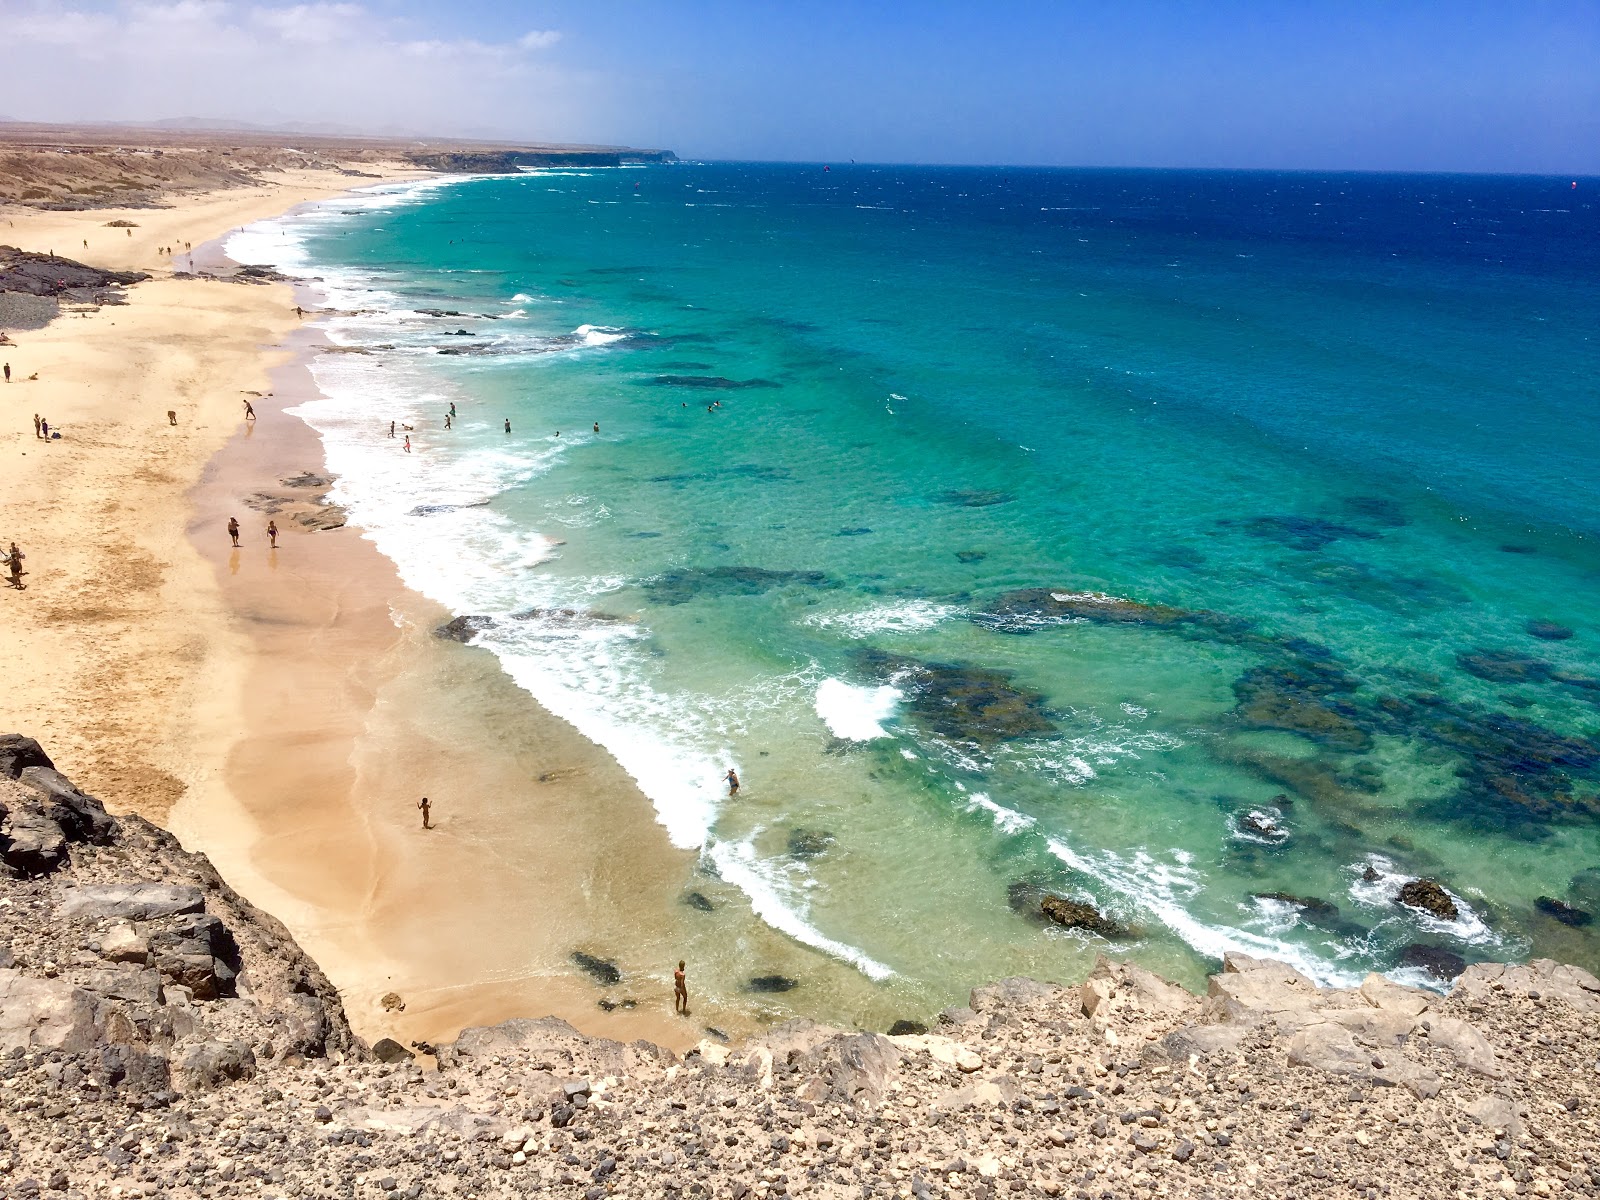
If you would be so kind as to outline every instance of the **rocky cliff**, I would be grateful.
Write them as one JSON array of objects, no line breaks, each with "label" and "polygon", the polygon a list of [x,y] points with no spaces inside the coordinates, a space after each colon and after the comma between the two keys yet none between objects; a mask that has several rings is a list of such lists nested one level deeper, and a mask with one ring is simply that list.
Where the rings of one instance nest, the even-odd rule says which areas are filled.
[{"label": "rocky cliff", "polygon": [[204,860],[138,817],[113,818],[59,775],[32,740],[0,736],[0,1198],[115,1196],[482,1196],[536,1192],[585,1197],[913,1196],[1447,1196],[1600,1194],[1600,980],[1555,962],[1468,967],[1447,998],[1371,976],[1357,989],[1319,989],[1284,964],[1230,955],[1201,998],[1136,967],[1103,959],[1078,987],[1014,979],[974,991],[969,1006],[945,1010],[932,1028],[886,1036],[792,1021],[735,1050],[706,1042],[683,1058],[649,1044],[595,1040],[550,1017],[466,1030],[426,1069],[393,1042],[367,1049],[350,1032],[335,993],[278,922],[233,893]]},{"label": "rocky cliff", "polygon": [[576,149],[546,150],[484,149],[480,150],[431,151],[414,153],[407,156],[410,162],[421,168],[448,173],[511,173],[523,167],[613,167],[625,164],[674,162],[676,157],[673,151],[621,149]]}]

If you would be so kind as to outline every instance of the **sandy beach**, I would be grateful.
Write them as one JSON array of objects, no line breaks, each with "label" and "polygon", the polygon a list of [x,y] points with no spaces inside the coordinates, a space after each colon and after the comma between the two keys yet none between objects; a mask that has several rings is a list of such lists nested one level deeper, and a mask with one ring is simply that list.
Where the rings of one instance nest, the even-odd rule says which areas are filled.
[{"label": "sandy beach", "polygon": [[[284,920],[335,982],[361,1035],[437,1043],[468,1025],[554,1012],[597,1034],[689,1047],[711,1026],[736,1035],[752,1026],[748,1013],[697,1004],[692,1021],[671,1014],[671,968],[682,949],[676,919],[694,855],[672,848],[643,796],[611,758],[510,683],[491,656],[432,636],[449,614],[403,588],[391,564],[352,527],[331,528],[316,479],[324,465],[317,435],[283,410],[314,386],[305,362],[322,348],[298,316],[291,287],[172,277],[191,260],[162,256],[159,246],[192,244],[198,269],[223,262],[212,240],[241,225],[346,191],[351,180],[334,172],[295,172],[280,185],[197,195],[162,210],[3,213],[5,240],[24,249],[61,252],[99,267],[150,271],[123,305],[64,315],[2,349],[16,380],[2,391],[12,484],[0,499],[0,536],[28,554],[25,592],[7,592],[0,725],[49,741],[63,769],[114,809],[148,815],[212,858],[233,885]],[[728,935],[751,939],[752,956],[772,960],[794,953],[784,939],[727,912]],[[608,987],[573,962],[579,952],[617,965],[623,980]],[[49,444],[32,436],[35,411],[63,434]],[[422,831],[416,801],[431,795],[434,830]],[[241,521],[241,548],[229,544],[228,517]],[[276,551],[264,532],[270,517],[282,531]]]}]

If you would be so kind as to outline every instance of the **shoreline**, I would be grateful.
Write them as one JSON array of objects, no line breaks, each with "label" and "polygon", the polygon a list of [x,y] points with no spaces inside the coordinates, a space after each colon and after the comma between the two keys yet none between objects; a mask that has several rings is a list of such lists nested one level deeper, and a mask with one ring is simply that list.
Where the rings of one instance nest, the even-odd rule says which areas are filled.
[{"label": "shoreline", "polygon": [[[26,458],[0,511],[2,531],[28,553],[28,590],[13,598],[20,632],[0,655],[9,686],[0,721],[57,746],[62,767],[113,807],[166,824],[324,956],[362,1034],[428,1040],[532,1011],[569,1015],[591,1031],[685,1047],[700,1039],[707,1019],[743,1031],[738,1013],[704,1012],[690,1025],[664,1014],[671,984],[664,942],[657,972],[628,955],[616,1000],[640,1005],[603,1013],[598,989],[572,967],[567,942],[609,959],[604,920],[627,928],[644,892],[657,912],[674,902],[693,855],[670,848],[647,803],[609,755],[536,705],[485,652],[440,642],[430,632],[449,615],[403,587],[392,564],[352,527],[312,534],[283,519],[278,587],[253,594],[235,587],[219,506],[240,517],[247,538],[265,540],[242,495],[323,463],[320,436],[280,411],[309,386],[310,335],[295,317],[290,285],[171,278],[174,272],[216,264],[216,243],[234,228],[358,190],[318,171],[294,173],[293,183],[178,197],[172,209],[2,213],[5,240],[114,268],[151,271],[120,306],[63,315],[2,352],[15,367],[5,445]],[[552,847],[543,866],[569,872],[556,889],[583,909],[515,920],[519,952],[528,953],[531,926],[550,934],[518,969],[475,955],[495,911],[538,913],[544,881],[525,869],[475,872],[472,856],[503,850],[508,839],[481,798],[540,777],[538,818],[514,844]],[[368,718],[425,675],[439,685],[470,677],[485,711],[533,744],[501,765],[463,762],[428,728],[400,719],[358,747]],[[418,781],[447,796],[452,776],[474,780],[477,809],[434,808],[452,861],[424,876],[408,843]],[[37,407],[65,435],[60,443],[31,445],[21,425]],[[613,852],[625,871],[562,853],[583,840]],[[427,741],[431,775],[393,752],[407,739]],[[392,990],[409,997],[404,1012],[384,1011],[380,997]],[[363,807],[366,795],[405,796],[395,807]],[[495,895],[491,884],[520,878],[523,894]],[[163,258],[155,247],[188,242],[195,253]],[[242,421],[243,397],[258,405],[258,422]],[[397,705],[421,713],[429,697],[421,693]],[[431,175],[395,170],[382,183]],[[328,659],[359,668],[338,678]],[[105,222],[134,219],[131,235]],[[624,833],[615,808],[633,809]]]}]

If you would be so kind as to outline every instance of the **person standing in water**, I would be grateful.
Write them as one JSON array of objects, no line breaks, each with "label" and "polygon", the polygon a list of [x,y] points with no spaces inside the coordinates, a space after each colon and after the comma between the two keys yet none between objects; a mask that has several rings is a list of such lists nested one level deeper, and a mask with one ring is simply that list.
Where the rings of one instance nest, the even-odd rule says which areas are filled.
[{"label": "person standing in water", "polygon": [[250,402],[247,398],[244,402],[244,419],[252,421],[256,419],[256,415]]},{"label": "person standing in water", "polygon": [[409,434],[406,434],[404,441],[404,451],[410,454],[412,449]]},{"label": "person standing in water", "polygon": [[688,1002],[688,995],[686,985],[686,963],[681,959],[674,973],[674,1011],[683,1015],[689,1015]]},{"label": "person standing in water", "polygon": [[395,421],[391,421],[388,435],[392,440],[395,436],[396,425]]},{"label": "person standing in water", "polygon": [[506,434],[511,434],[511,423],[508,417],[504,422],[504,430]]},{"label": "person standing in water", "polygon": [[595,422],[593,426],[593,432],[597,434],[600,432],[600,428],[598,422]]},{"label": "person standing in water", "polygon": [[276,549],[277,536],[279,532],[274,519],[269,519],[267,531],[272,549]]},{"label": "person standing in water", "polygon": [[740,789],[740,781],[735,769],[730,767],[724,778],[728,785],[730,796],[737,795]]},{"label": "person standing in water", "polygon": [[236,548],[239,546],[239,537],[240,527],[238,521],[235,517],[230,516],[227,525],[227,530],[231,539],[232,546]]},{"label": "person standing in water", "polygon": [[457,410],[455,402],[451,402],[449,408],[450,416],[453,418],[457,416]]}]

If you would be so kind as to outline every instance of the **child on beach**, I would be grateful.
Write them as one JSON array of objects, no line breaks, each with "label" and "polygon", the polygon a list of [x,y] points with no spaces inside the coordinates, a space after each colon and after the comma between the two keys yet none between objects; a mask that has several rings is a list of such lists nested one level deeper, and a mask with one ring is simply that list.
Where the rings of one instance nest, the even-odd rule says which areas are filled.
[{"label": "child on beach", "polygon": [[410,454],[412,449],[409,434],[406,434],[404,441],[404,451]]},{"label": "child on beach", "polygon": [[274,519],[269,519],[267,531],[272,549],[276,550],[276,543],[279,532]]},{"label": "child on beach", "polygon": [[239,544],[240,525],[235,517],[230,516],[227,525],[227,529],[230,536],[233,547],[237,548]]}]

